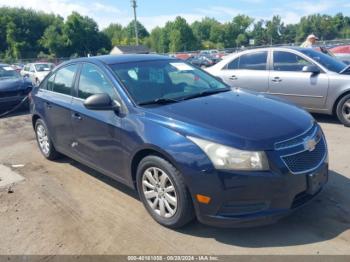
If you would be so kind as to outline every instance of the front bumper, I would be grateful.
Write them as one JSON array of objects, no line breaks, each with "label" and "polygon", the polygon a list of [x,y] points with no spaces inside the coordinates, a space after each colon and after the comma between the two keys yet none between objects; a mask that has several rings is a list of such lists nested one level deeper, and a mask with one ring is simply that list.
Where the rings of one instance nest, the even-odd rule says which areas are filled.
[{"label": "front bumper", "polygon": [[249,227],[267,225],[275,222],[309,201],[319,193],[328,180],[328,163],[324,162],[319,168],[311,173],[295,175],[290,173],[286,174],[277,174],[272,171],[251,174],[222,172],[218,171],[216,176],[221,184],[222,190],[209,193],[212,198],[209,205],[199,203],[194,201],[198,220],[204,224],[220,227]]}]

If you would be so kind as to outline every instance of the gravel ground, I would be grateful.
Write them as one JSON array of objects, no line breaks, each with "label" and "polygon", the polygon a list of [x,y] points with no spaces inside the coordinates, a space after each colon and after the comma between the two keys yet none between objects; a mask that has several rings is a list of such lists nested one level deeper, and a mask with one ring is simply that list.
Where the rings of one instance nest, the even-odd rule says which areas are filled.
[{"label": "gravel ground", "polygon": [[275,225],[248,229],[219,229],[205,226],[195,222],[180,230],[172,230],[162,227],[152,220],[133,191],[122,185],[68,158],[64,158],[56,162],[47,161],[41,156],[35,141],[29,115],[20,114],[0,120],[0,164],[9,167],[26,179],[12,187],[10,191],[4,189],[0,190],[0,254],[158,254],[320,254],[350,254],[350,145],[350,128],[346,128],[335,121],[332,117],[316,116],[324,130],[328,141],[330,156],[330,181],[322,193],[312,202]]}]

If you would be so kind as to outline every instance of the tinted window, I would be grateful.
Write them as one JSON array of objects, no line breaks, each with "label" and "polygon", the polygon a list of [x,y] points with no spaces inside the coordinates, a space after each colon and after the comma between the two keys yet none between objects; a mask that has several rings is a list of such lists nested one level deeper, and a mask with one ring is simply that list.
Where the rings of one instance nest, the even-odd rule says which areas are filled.
[{"label": "tinted window", "polygon": [[338,73],[345,69],[347,66],[346,64],[338,59],[322,53],[312,49],[302,49],[301,52],[313,59],[329,70],[334,72],[338,72]]},{"label": "tinted window", "polygon": [[273,56],[274,58],[274,62],[273,66],[275,71],[288,71],[301,72],[304,66],[314,65],[303,58],[295,54],[289,52],[279,51],[275,51]]},{"label": "tinted window", "polygon": [[56,92],[68,95],[71,95],[71,91],[73,84],[74,77],[77,67],[77,65],[70,65],[58,70],[56,74],[53,87],[53,91]]},{"label": "tinted window", "polygon": [[268,53],[267,51],[263,51],[261,52],[251,53],[245,54],[241,56],[229,63],[227,68],[230,69],[236,69],[257,70],[266,70]]},{"label": "tinted window", "polygon": [[79,84],[78,97],[84,99],[85,99],[92,95],[102,93],[106,93],[110,95],[112,99],[116,99],[116,92],[114,88],[107,79],[100,71],[96,66],[89,64],[84,64],[80,75]]},{"label": "tinted window", "polygon": [[11,67],[9,66],[0,66],[0,79],[17,78],[19,78],[20,77],[18,73]]},{"label": "tinted window", "polygon": [[239,69],[239,58],[236,59],[232,61],[228,64],[227,69],[233,69],[231,70]]}]

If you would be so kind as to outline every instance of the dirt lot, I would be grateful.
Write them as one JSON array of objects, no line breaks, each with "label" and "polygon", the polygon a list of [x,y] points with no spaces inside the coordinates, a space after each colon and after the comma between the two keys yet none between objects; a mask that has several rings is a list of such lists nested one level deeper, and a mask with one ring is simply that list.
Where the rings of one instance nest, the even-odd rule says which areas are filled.
[{"label": "dirt lot", "polygon": [[[328,141],[330,154],[330,180],[324,191],[311,203],[277,224],[265,227],[249,229],[216,229],[194,222],[183,229],[175,231],[162,227],[152,220],[139,201],[135,193],[122,185],[70,159],[64,158],[58,162],[47,161],[41,156],[35,142],[29,115],[19,115],[0,120],[0,164],[10,167],[26,179],[10,189],[0,191],[0,254],[350,254],[350,130],[339,124],[331,117],[317,116],[323,127]],[[11,167],[19,164],[24,166]]]}]

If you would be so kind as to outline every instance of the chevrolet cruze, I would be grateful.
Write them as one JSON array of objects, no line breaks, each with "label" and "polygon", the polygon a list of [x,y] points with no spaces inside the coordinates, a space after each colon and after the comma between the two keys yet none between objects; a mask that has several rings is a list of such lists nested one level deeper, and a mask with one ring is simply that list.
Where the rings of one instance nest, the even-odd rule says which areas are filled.
[{"label": "chevrolet cruze", "polygon": [[55,68],[31,94],[32,120],[40,150],[47,159],[53,160],[62,154],[70,157],[137,190],[146,209],[157,222],[167,227],[178,228],[196,218],[203,223],[216,226],[232,227],[264,225],[274,222],[310,200],[321,191],[328,178],[328,157],[326,140],[320,127],[308,112],[275,98],[238,89],[232,90],[224,83],[200,69],[176,59],[155,55],[122,55],[84,58],[69,61]]}]

